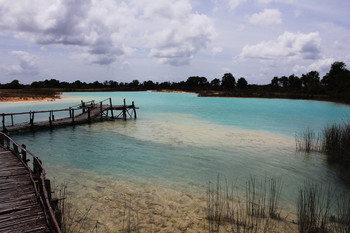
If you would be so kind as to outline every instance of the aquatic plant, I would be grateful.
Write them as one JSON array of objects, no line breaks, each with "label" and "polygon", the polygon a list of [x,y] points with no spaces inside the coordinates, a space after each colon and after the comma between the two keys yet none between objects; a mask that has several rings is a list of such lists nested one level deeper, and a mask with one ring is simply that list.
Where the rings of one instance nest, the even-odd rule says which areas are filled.
[{"label": "aquatic plant", "polygon": [[325,127],[323,131],[323,150],[327,156],[327,161],[332,162],[339,163],[346,166],[350,166],[350,122],[346,123],[340,124],[334,124],[330,126]]},{"label": "aquatic plant", "polygon": [[219,232],[223,231],[232,232],[266,232],[273,231],[278,224],[277,221],[281,219],[280,215],[279,200],[282,185],[281,184],[280,180],[264,178],[259,181],[253,176],[246,184],[246,191],[244,203],[243,205],[240,197],[234,195],[234,184],[230,189],[226,179],[224,184],[221,184],[219,176],[217,179],[216,185],[209,182],[207,193],[207,208],[208,232]]},{"label": "aquatic plant", "polygon": [[312,152],[310,151],[314,151],[318,152],[322,151],[321,135],[316,135],[315,132],[309,129],[308,128],[305,132],[298,134],[295,135],[296,146],[296,150],[300,151],[304,151],[308,153]]},{"label": "aquatic plant", "polygon": [[300,233],[319,232],[329,232],[328,225],[329,221],[330,209],[330,191],[329,189],[325,191],[322,187],[312,183],[305,183],[304,186],[299,189],[299,196],[297,200],[297,214],[299,231]]}]

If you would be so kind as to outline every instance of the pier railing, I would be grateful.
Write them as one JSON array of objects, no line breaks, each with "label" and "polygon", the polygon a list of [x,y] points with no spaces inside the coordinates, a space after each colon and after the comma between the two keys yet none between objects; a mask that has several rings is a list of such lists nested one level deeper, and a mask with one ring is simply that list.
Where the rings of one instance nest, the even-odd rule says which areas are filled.
[{"label": "pier railing", "polygon": [[[51,197],[51,187],[50,180],[46,178],[46,173],[41,161],[41,160],[29,151],[24,144],[20,145],[6,134],[0,131],[0,146],[8,150],[12,151],[13,154],[15,154],[25,167],[27,169],[37,197],[44,210],[43,212],[45,216],[46,222],[51,232],[55,232],[60,233],[61,231],[58,223],[55,216],[55,211],[57,207],[58,201],[57,199],[53,200]],[[28,155],[32,157],[33,161],[32,170],[27,163],[31,160],[27,159]]]}]

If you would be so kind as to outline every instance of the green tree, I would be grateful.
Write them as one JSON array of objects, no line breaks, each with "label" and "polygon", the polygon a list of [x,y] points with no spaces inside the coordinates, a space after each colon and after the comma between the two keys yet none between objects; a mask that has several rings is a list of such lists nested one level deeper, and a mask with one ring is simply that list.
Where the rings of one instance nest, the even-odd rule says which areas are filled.
[{"label": "green tree", "polygon": [[216,78],[214,79],[210,82],[210,86],[214,88],[216,88],[220,87],[220,79]]},{"label": "green tree", "polygon": [[329,72],[323,77],[322,82],[322,83],[328,90],[340,92],[349,91],[350,87],[350,72],[346,67],[346,63],[337,61],[332,64]]},{"label": "green tree", "polygon": [[230,73],[225,73],[223,77],[222,76],[222,80],[221,83],[223,88],[226,89],[233,89],[235,87],[236,83],[234,76]]},{"label": "green tree", "polygon": [[237,88],[241,89],[245,89],[248,85],[248,83],[245,78],[242,77],[238,79],[237,84]]},{"label": "green tree", "polygon": [[302,84],[302,83],[299,77],[298,77],[293,74],[288,77],[289,82],[289,86],[293,88],[301,88]]}]

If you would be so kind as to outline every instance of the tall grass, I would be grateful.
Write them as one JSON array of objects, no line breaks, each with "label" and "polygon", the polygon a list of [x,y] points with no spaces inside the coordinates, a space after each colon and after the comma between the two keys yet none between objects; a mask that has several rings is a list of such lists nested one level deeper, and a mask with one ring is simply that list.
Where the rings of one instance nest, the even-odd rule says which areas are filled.
[{"label": "tall grass", "polygon": [[335,228],[336,232],[343,233],[349,233],[350,231],[350,195],[347,193],[342,193],[338,195],[336,203],[336,215],[335,222],[336,220],[337,224],[335,224]]},{"label": "tall grass", "polygon": [[297,150],[300,151],[304,151],[308,153],[309,153],[312,151],[321,151],[322,149],[322,143],[321,141],[322,135],[316,135],[315,132],[309,129],[308,128],[305,132],[298,134],[295,135],[296,147]]},{"label": "tall grass", "polygon": [[299,189],[299,196],[297,200],[297,214],[299,230],[300,233],[323,232],[329,232],[328,228],[329,223],[330,207],[331,202],[329,189],[325,192],[323,188],[315,184],[309,183],[305,183],[304,186]]},{"label": "tall grass", "polygon": [[231,190],[226,179],[223,185],[218,177],[215,185],[210,182],[207,191],[207,208],[208,232],[268,232],[276,227],[274,219],[280,219],[279,199],[282,186],[280,180],[266,178],[259,180],[253,177],[246,183],[246,190],[245,197],[242,204],[241,197],[234,195],[233,184]]},{"label": "tall grass", "polygon": [[330,126],[324,128],[323,133],[323,151],[326,153],[328,162],[332,162],[339,163],[346,166],[350,166],[350,122],[346,123],[340,124],[334,124]]}]

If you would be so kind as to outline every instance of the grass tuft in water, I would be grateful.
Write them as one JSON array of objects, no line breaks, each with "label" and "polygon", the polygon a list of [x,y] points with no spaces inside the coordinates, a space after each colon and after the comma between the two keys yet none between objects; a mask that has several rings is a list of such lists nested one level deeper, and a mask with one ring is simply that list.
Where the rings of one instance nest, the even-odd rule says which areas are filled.
[{"label": "grass tuft in water", "polygon": [[282,185],[281,184],[280,180],[270,179],[265,178],[259,181],[253,177],[247,182],[245,198],[242,205],[241,197],[234,195],[234,184],[230,189],[226,179],[224,184],[222,184],[219,177],[217,179],[216,185],[209,182],[207,193],[207,210],[208,232],[268,232],[273,231],[276,227],[276,221],[281,219],[280,215],[279,200]]}]

